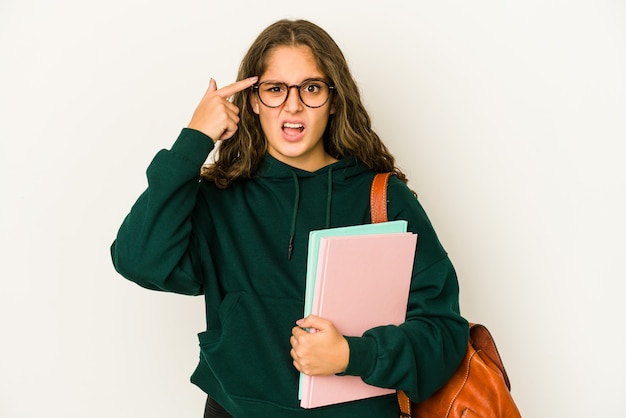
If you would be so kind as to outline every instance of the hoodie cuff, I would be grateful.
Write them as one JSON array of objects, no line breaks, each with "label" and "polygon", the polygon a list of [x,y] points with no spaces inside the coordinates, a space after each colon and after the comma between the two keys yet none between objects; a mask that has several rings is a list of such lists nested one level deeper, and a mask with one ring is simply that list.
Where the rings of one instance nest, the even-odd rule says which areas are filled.
[{"label": "hoodie cuff", "polygon": [[341,375],[348,375],[364,377],[371,375],[374,369],[376,361],[376,343],[372,338],[364,337],[345,337],[348,343],[350,351],[349,362],[345,372]]},{"label": "hoodie cuff", "polygon": [[214,147],[214,143],[210,137],[199,131],[188,128],[183,128],[177,139],[170,149],[171,152],[199,166],[203,164]]}]

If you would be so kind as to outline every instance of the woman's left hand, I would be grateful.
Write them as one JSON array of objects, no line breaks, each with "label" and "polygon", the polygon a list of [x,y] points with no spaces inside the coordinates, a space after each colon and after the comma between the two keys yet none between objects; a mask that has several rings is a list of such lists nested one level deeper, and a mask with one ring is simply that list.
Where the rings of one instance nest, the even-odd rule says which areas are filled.
[{"label": "woman's left hand", "polygon": [[311,315],[296,322],[297,326],[292,329],[292,334],[290,341],[292,348],[290,352],[295,368],[306,375],[331,375],[343,372],[347,369],[349,358],[349,347],[347,341],[341,333],[337,330],[332,322],[317,316]]}]

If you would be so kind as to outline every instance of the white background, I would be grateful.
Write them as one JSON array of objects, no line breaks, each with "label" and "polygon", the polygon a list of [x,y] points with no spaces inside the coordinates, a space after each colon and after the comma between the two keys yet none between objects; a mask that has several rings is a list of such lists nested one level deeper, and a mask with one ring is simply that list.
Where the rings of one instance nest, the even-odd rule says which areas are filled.
[{"label": "white background", "polygon": [[1,169],[0,416],[70,418],[201,417],[205,396],[188,381],[198,357],[196,334],[204,327],[202,299],[147,291],[117,276],[109,260],[109,246],[124,215],[146,184],[144,171],[157,149],[169,147],[188,120],[212,76],[223,86],[232,82],[245,50],[264,27],[281,17],[306,17],[328,30],[345,52],[377,129],[409,176],[458,271],[463,314],[491,327],[512,381],[513,394],[525,418],[624,417],[624,274],[626,97],[626,4],[620,1],[579,0],[364,2],[223,1],[73,0],[1,0],[0,5],[0,165]]}]

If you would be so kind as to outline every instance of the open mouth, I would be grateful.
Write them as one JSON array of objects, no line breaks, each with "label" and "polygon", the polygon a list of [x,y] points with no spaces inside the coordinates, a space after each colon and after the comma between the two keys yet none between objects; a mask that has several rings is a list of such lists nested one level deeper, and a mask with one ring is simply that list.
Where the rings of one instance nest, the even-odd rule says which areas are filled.
[{"label": "open mouth", "polygon": [[284,132],[295,133],[300,133],[304,130],[304,126],[302,124],[298,123],[284,123],[282,128]]}]

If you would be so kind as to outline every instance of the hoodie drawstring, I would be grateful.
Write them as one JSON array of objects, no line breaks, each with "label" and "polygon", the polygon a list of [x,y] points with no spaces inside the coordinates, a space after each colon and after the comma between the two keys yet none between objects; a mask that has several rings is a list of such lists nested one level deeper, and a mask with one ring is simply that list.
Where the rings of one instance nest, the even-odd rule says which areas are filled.
[{"label": "hoodie drawstring", "polygon": [[[294,183],[295,193],[291,224],[288,245],[288,260],[291,260],[294,248],[294,244],[296,225],[297,216],[299,208],[300,195],[299,180],[296,173],[292,171],[292,175]],[[328,171],[327,182],[328,182],[327,191],[326,211],[325,228],[330,228],[331,222],[332,185],[333,171],[331,166]]]},{"label": "hoodie drawstring", "polygon": [[332,197],[332,167],[329,167],[328,174],[327,200],[326,205],[326,223],[325,227],[330,228],[331,205]]},{"label": "hoodie drawstring", "polygon": [[297,214],[299,207],[300,191],[299,186],[299,182],[296,173],[292,171],[292,176],[294,180],[295,193],[294,202],[294,206],[292,215],[292,219],[290,231],[290,235],[288,245],[288,260],[291,260],[294,246],[294,242],[296,223]]}]

